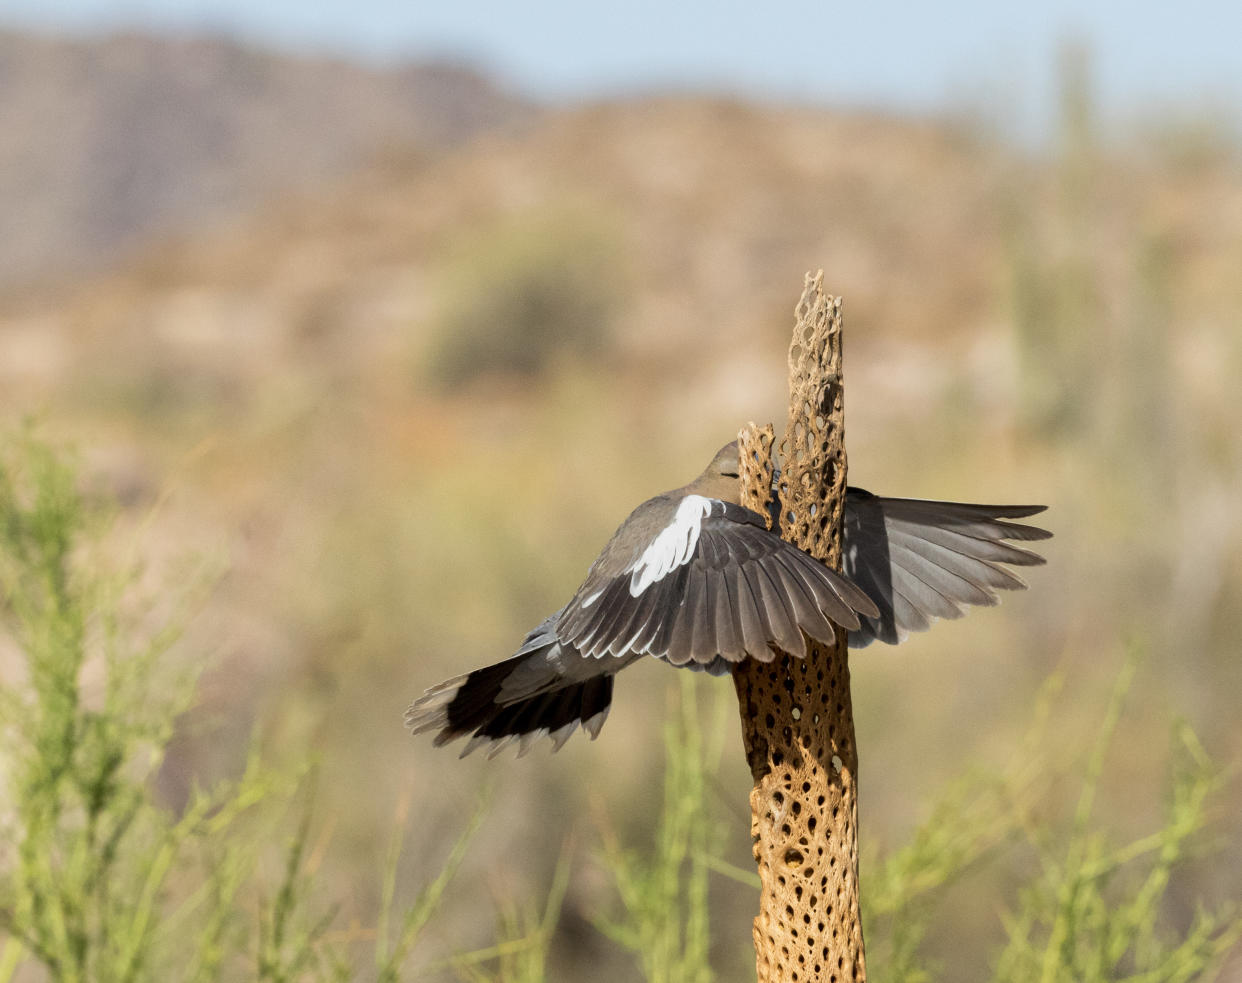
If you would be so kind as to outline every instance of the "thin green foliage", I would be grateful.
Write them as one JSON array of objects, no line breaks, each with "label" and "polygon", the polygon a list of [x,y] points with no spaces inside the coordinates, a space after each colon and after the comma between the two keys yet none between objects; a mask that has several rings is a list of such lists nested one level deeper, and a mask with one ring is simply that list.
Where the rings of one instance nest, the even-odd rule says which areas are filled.
[{"label": "thin green foliage", "polygon": [[499,913],[499,941],[491,947],[453,956],[448,962],[461,980],[471,983],[541,983],[547,976],[548,955],[569,882],[571,849],[568,842],[562,851],[541,914],[532,906],[519,907],[511,902],[502,903]]},{"label": "thin green foliage", "polygon": [[388,927],[391,917],[393,883],[400,851],[399,847],[391,848],[385,871],[385,885],[375,957],[378,983],[398,983],[402,969],[421,934],[434,914],[440,908],[446,890],[464,860],[468,845],[482,822],[485,809],[482,802],[452,848],[440,871],[423,889],[416,900],[406,911],[395,942],[388,939]]},{"label": "thin green foliage", "polygon": [[975,773],[949,786],[909,842],[862,872],[870,974],[875,980],[913,983],[954,977],[928,961],[924,945],[944,902],[944,890],[987,862],[1034,851],[1035,873],[1019,888],[1016,907],[1003,917],[1007,940],[993,963],[995,983],[1185,983],[1211,980],[1222,958],[1242,936],[1242,921],[1234,908],[1200,909],[1189,926],[1178,928],[1170,919],[1170,888],[1176,867],[1198,849],[1209,826],[1208,807],[1224,780],[1188,726],[1176,727],[1172,776],[1165,822],[1158,831],[1117,846],[1093,818],[1112,743],[1138,663],[1133,653],[1124,663],[1092,749],[1082,771],[1073,811],[1065,823],[1035,814],[1054,781],[1046,750],[1050,712],[1062,683],[1054,679],[1040,700],[1037,721],[1009,766],[998,774]]},{"label": "thin green foliage", "polygon": [[931,807],[927,819],[916,828],[906,844],[879,857],[866,859],[860,881],[863,891],[864,936],[868,945],[870,975],[873,980],[921,983],[937,978],[936,967],[928,960],[923,944],[946,889],[988,861],[1014,839],[1033,802],[1046,793],[1049,778],[1041,752],[1056,699],[1063,692],[1064,678],[1060,673],[1047,680],[1036,701],[1033,722],[1007,766],[996,772],[976,767],[941,790]]},{"label": "thin green foliage", "polygon": [[310,879],[304,866],[311,825],[311,810],[309,804],[304,810],[302,820],[287,846],[282,876],[273,900],[259,905],[257,921],[257,955],[255,969],[256,979],[273,983],[289,983],[306,978],[340,980],[349,979],[347,966],[324,944],[333,916],[330,912],[310,921],[304,915],[314,907],[310,895]]},{"label": "thin green foliage", "polygon": [[646,853],[623,847],[609,822],[600,821],[603,838],[602,862],[614,881],[622,908],[620,916],[600,915],[595,922],[601,931],[635,955],[645,978],[652,983],[707,983],[714,978],[709,962],[710,936],[708,893],[711,862],[721,835],[718,821],[710,814],[707,791],[717,753],[710,752],[698,716],[696,680],[689,672],[681,675],[679,712],[670,713],[665,729],[666,769],[663,802],[652,851]]},{"label": "thin green foliage", "polygon": [[[314,888],[320,850],[311,848],[314,796],[304,774],[273,771],[252,746],[240,778],[193,790],[178,812],[158,802],[157,776],[179,716],[193,705],[196,673],[171,651],[199,592],[151,604],[136,595],[133,572],[116,570],[99,544],[105,516],[93,514],[77,491],[73,471],[55,451],[25,434],[0,447],[0,651],[8,661],[0,694],[0,942],[0,983],[36,970],[65,983],[202,983],[243,978],[272,983],[374,979],[391,983],[403,978],[414,945],[439,907],[484,812],[481,805],[442,867],[404,911],[393,933],[396,873],[405,826],[402,815],[384,868],[381,920],[373,960],[349,961],[330,929],[336,913],[318,900]],[[561,871],[545,916],[518,948],[531,968],[546,950],[568,875]],[[302,817],[276,852],[290,801],[304,788]]]},{"label": "thin green foliage", "polygon": [[246,856],[254,849],[245,832],[260,802],[286,799],[297,780],[275,775],[252,757],[242,777],[211,789],[195,789],[179,816],[157,804],[150,789],[177,718],[192,702],[195,674],[168,657],[195,594],[188,591],[162,620],[159,608],[135,599],[131,575],[111,570],[93,550],[101,518],[90,513],[77,491],[72,470],[52,450],[25,434],[6,445],[0,466],[0,633],[17,656],[18,683],[0,691],[4,714],[0,742],[6,810],[0,821],[7,849],[0,853],[0,927],[7,936],[3,960],[7,976],[29,961],[63,981],[212,980],[230,974],[225,954],[236,926],[233,912]]},{"label": "thin green foliage", "polygon": [[995,979],[1000,983],[1052,983],[1056,981],[1170,983],[1211,979],[1223,956],[1242,936],[1242,919],[1231,907],[1200,908],[1188,928],[1180,929],[1168,924],[1165,900],[1175,868],[1191,855],[1209,822],[1208,805],[1223,783],[1221,774],[1187,725],[1176,727],[1171,780],[1164,825],[1157,832],[1117,846],[1091,820],[1117,723],[1137,664],[1131,657],[1122,670],[1081,782],[1074,813],[1067,833],[1025,824],[1026,840],[1038,857],[1039,873],[1022,892],[1018,908],[1005,919],[1008,941],[998,960]]}]

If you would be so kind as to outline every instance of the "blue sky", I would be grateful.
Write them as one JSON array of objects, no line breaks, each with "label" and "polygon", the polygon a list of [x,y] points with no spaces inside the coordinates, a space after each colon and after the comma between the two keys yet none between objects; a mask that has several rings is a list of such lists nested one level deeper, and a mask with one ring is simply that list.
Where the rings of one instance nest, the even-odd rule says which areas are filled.
[{"label": "blue sky", "polygon": [[1180,3],[1050,0],[1039,3],[960,0],[916,4],[714,0],[632,0],[624,4],[545,0],[475,2],[439,0],[0,0],[0,23],[80,32],[125,26],[222,31],[288,49],[329,51],[380,59],[433,55],[462,56],[538,96],[563,100],[671,88],[709,89],[854,106],[926,111],[946,106],[973,108],[1012,120],[1015,132],[1043,131],[1053,109],[1055,53],[1062,38],[1076,38],[1090,45],[1098,101],[1110,117],[1134,118],[1153,105],[1237,110],[1242,101],[1242,3],[1237,0],[1184,0]]}]

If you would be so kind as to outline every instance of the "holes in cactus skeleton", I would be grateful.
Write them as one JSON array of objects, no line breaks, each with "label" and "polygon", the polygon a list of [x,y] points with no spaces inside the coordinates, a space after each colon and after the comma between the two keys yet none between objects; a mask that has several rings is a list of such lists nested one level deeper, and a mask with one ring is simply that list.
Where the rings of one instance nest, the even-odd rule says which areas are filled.
[{"label": "holes in cactus skeleton", "polygon": [[[849,845],[837,839],[837,822],[844,818],[847,837],[851,832],[852,789],[825,767],[836,753],[849,760],[849,742],[838,744],[832,713],[843,714],[849,690],[835,678],[841,670],[834,648],[811,645],[811,659],[779,659],[756,670],[751,679],[766,682],[751,690],[758,705],[748,720],[768,726],[766,755],[770,768],[765,781],[768,799],[766,834],[790,837],[780,845],[782,864],[759,862],[764,878],[790,905],[784,906],[786,938],[778,940],[779,931],[767,933],[767,951],[783,978],[799,981],[824,980],[832,973],[832,983],[853,983],[858,979],[844,972],[845,961],[831,955],[834,950],[845,954],[850,934],[843,925],[839,933],[833,922],[847,911],[837,881],[833,851]],[[831,446],[839,439],[828,418],[840,401],[839,382],[826,393],[820,388],[802,409],[815,414],[814,425],[798,428],[782,484],[782,519],[805,538],[796,544],[802,549],[828,545],[827,531],[835,517],[822,498],[812,502],[800,497],[803,491],[820,492],[820,474],[843,483],[842,458]],[[769,494],[771,470],[750,482],[753,502]],[[807,354],[812,340],[822,331],[806,326]],[[782,717],[799,725],[775,734]],[[769,448],[773,441],[762,436],[748,446]],[[825,779],[831,779],[833,805],[828,805]],[[843,872],[847,886],[852,883],[843,854]],[[830,808],[833,816],[825,827],[818,824],[819,815],[827,819]],[[808,375],[820,369],[808,364],[802,370]],[[856,945],[848,949],[857,966]],[[809,718],[806,729],[799,722]],[[812,461],[802,458],[809,451]],[[803,383],[802,392],[812,391]]]}]

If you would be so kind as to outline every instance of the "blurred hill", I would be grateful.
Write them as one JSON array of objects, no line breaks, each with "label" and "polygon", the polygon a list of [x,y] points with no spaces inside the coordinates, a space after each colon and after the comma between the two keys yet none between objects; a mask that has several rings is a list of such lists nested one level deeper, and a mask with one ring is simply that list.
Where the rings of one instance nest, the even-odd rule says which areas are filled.
[{"label": "blurred hill", "polygon": [[[752,104],[722,98],[651,98],[536,113],[503,97],[456,128],[440,109],[437,152],[391,142],[378,161],[336,88],[324,80],[319,107],[296,82],[271,83],[300,110],[224,129],[254,139],[254,172],[214,179],[237,189],[230,216],[137,250],[114,270],[14,286],[0,302],[0,407],[11,416],[34,412],[80,448],[93,486],[121,499],[121,540],[141,542],[155,582],[185,575],[178,557],[206,555],[228,568],[192,632],[188,658],[211,658],[202,708],[166,769],[169,796],[201,774],[235,767],[253,725],[291,756],[323,752],[328,812],[343,816],[326,883],[359,884],[390,820],[394,785],[418,790],[412,822],[426,858],[441,855],[484,781],[495,781],[496,814],[473,851],[471,874],[481,881],[512,877],[518,895],[547,871],[564,834],[598,796],[640,828],[657,798],[658,718],[669,673],[649,666],[621,679],[617,704],[599,743],[572,742],[555,759],[537,751],[518,763],[456,757],[409,740],[400,713],[412,695],[451,673],[504,656],[570,589],[625,512],[648,495],[691,478],[712,451],[746,421],[785,419],[785,354],[802,273],[823,266],[829,288],[845,295],[851,479],[875,492],[968,500],[1036,501],[1050,504],[1049,568],[1031,572],[1031,591],[893,649],[875,646],[852,661],[866,802],[864,838],[893,842],[930,792],[967,762],[999,757],[1026,726],[1035,692],[1051,669],[1063,666],[1072,681],[1055,733],[1078,754],[1128,641],[1152,652],[1110,776],[1114,820],[1139,829],[1160,808],[1152,762],[1164,760],[1168,713],[1185,714],[1216,756],[1240,754],[1235,695],[1242,690],[1242,479],[1235,378],[1242,371],[1242,168],[1236,150],[1139,135],[1125,145],[1101,145],[1086,114],[1069,112],[1063,142],[1045,157],[1023,155],[966,124]],[[117,49],[257,62],[283,80],[312,65],[395,94],[396,76],[197,43]],[[84,214],[107,209],[111,184],[89,173],[89,161],[51,156]],[[209,198],[210,174],[231,173],[231,156],[200,132],[186,146],[164,133]],[[970,928],[944,938],[995,938],[994,904],[985,898],[956,913]],[[725,806],[743,812],[748,782],[740,751],[723,772]],[[720,899],[727,934],[748,940],[749,896]],[[469,904],[453,917],[458,948],[487,941]],[[314,187],[281,169],[302,139]],[[590,885],[574,888],[567,918],[587,919]],[[1227,863],[1199,872],[1208,892],[1233,876]],[[744,818],[737,821],[731,855],[750,864]],[[579,950],[560,957],[578,969],[600,953]],[[112,133],[106,108],[82,131]]]},{"label": "blurred hill", "polygon": [[0,112],[5,134],[0,146],[0,203],[7,231],[0,243],[0,285],[109,265],[157,235],[199,227],[206,221],[240,213],[270,197],[348,173],[388,152],[434,155],[465,142],[483,130],[519,124],[533,115],[533,106],[470,69],[458,65],[414,64],[379,70],[334,59],[278,54],[222,39],[170,38],[130,34],[91,40],[68,40],[0,30]]}]

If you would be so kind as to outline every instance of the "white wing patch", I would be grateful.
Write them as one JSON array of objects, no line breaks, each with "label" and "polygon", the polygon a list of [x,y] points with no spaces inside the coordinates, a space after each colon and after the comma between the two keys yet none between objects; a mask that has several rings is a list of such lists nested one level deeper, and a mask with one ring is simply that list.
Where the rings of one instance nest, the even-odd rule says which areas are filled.
[{"label": "white wing patch", "polygon": [[629,592],[634,598],[640,596],[647,587],[661,579],[688,561],[694,554],[700,534],[702,519],[710,515],[715,500],[697,495],[688,495],[680,503],[671,523],[661,531],[642,554],[632,568]]}]

